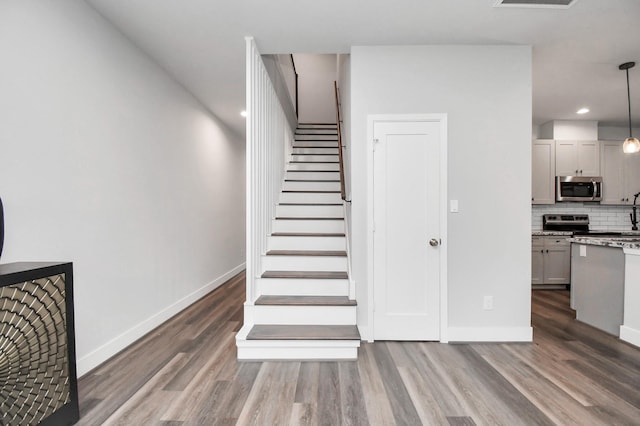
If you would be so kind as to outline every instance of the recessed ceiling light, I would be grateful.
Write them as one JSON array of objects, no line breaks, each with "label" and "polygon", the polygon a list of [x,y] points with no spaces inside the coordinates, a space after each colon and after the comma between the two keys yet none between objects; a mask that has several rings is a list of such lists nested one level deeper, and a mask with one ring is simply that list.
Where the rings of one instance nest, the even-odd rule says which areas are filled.
[{"label": "recessed ceiling light", "polygon": [[576,113],[579,114],[585,114],[589,112],[590,110],[587,108],[583,108],[579,109]]},{"label": "recessed ceiling light", "polygon": [[241,111],[240,115],[243,117],[247,117],[247,111]]}]

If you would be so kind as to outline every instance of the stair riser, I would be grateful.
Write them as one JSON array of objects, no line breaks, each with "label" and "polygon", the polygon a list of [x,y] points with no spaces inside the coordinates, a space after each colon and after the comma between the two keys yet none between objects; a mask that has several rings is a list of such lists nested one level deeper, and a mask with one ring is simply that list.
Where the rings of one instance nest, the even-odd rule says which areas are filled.
[{"label": "stair riser", "polygon": [[338,180],[340,179],[338,171],[332,172],[324,172],[302,171],[295,172],[286,172],[285,179],[294,180]]},{"label": "stair riser", "polygon": [[344,220],[338,220],[277,220],[272,220],[272,232],[279,233],[344,233]]},{"label": "stair riser", "polygon": [[[319,341],[313,342],[314,344],[307,347],[291,347],[291,341],[286,340],[282,341],[246,341],[238,345],[238,360],[245,361],[280,360],[329,360],[333,361],[340,360],[357,360],[357,346],[353,347],[333,347],[333,342],[329,341],[323,344],[324,341]],[[272,344],[265,347],[264,342],[269,342]],[[251,342],[249,346],[242,346],[247,342]]]},{"label": "stair riser", "polygon": [[338,155],[292,155],[291,161],[314,162],[335,162],[339,161]]},{"label": "stair riser", "polygon": [[349,296],[349,284],[347,279],[293,279],[271,278],[261,278],[256,280],[257,295],[277,295],[300,296]]},{"label": "stair riser", "polygon": [[317,126],[315,127],[298,127],[296,130],[296,134],[305,133],[332,133],[330,132],[337,133],[339,129],[335,126]]},{"label": "stair riser", "polygon": [[343,206],[339,205],[311,206],[305,205],[276,205],[276,217],[323,217],[342,218],[344,213],[343,210]]},{"label": "stair riser", "polygon": [[[307,140],[318,141],[320,140],[325,141],[333,141],[337,143],[337,135],[333,134],[332,135],[314,134],[296,134],[295,136],[295,140],[298,141],[309,141]],[[323,133],[327,133],[329,132],[325,132]]]},{"label": "stair riser", "polygon": [[257,325],[356,325],[356,306],[283,306],[256,305],[252,307],[254,322]]},{"label": "stair riser", "polygon": [[285,181],[283,186],[283,190],[288,191],[340,191],[340,182],[320,182],[298,181]]},{"label": "stair riser", "polygon": [[300,154],[325,154],[338,155],[338,148],[293,148],[291,153],[295,155]]},{"label": "stair riser", "polygon": [[268,246],[269,250],[314,250],[337,251],[346,251],[346,237],[317,237],[295,236],[270,236],[268,240]]},{"label": "stair riser", "polygon": [[322,170],[339,171],[339,164],[335,163],[287,163],[287,170],[296,170],[307,171]]},{"label": "stair riser", "polygon": [[335,123],[309,123],[303,122],[298,124],[297,128],[300,129],[307,129],[311,128],[315,129],[324,128],[333,128],[333,129],[337,128],[337,124]]},{"label": "stair riser", "polygon": [[292,256],[270,255],[266,255],[262,257],[262,272],[267,271],[328,271],[347,272],[347,257],[317,256]]},{"label": "stair riser", "polygon": [[338,149],[338,145],[336,141],[298,141],[293,144],[297,148],[301,148],[328,147]]},{"label": "stair riser", "polygon": [[280,203],[291,204],[342,204],[340,193],[301,193],[289,192],[289,193],[280,193]]}]

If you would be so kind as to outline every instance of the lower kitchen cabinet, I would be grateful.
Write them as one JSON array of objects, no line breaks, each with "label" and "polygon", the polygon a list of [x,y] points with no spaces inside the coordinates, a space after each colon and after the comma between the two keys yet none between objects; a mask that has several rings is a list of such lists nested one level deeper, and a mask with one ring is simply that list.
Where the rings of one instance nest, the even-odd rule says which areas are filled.
[{"label": "lower kitchen cabinet", "polygon": [[571,259],[570,244],[565,236],[534,236],[532,239],[532,285],[566,285],[571,283]]}]

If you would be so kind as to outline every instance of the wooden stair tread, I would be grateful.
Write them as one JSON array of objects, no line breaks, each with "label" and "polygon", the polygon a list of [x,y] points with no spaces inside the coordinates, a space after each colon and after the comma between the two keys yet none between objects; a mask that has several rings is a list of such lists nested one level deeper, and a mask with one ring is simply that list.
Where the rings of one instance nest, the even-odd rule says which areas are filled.
[{"label": "wooden stair tread", "polygon": [[347,279],[348,275],[347,272],[339,271],[265,271],[261,276],[261,278],[285,278],[308,279]]},{"label": "wooden stair tread", "polygon": [[277,217],[274,219],[279,220],[344,220],[344,218],[342,217]]},{"label": "wooden stair tread", "polygon": [[314,233],[294,232],[278,232],[270,234],[273,236],[283,236],[304,237],[345,237],[345,233]]},{"label": "wooden stair tread", "polygon": [[360,340],[360,335],[356,325],[254,325],[247,336],[247,340]]},{"label": "wooden stair tread", "polygon": [[288,193],[340,193],[340,191],[320,190],[284,190],[281,192]]},{"label": "wooden stair tread", "polygon": [[341,181],[337,180],[320,180],[302,179],[285,179],[285,182],[317,182],[322,183],[326,182],[331,183],[336,183]]},{"label": "wooden stair tread", "polygon": [[288,163],[293,164],[337,164],[340,162],[336,161],[291,161]]},{"label": "wooden stair tread", "polygon": [[289,256],[332,256],[343,257],[347,256],[346,251],[314,250],[271,250],[266,252],[266,255]]},{"label": "wooden stair tread", "polygon": [[339,203],[279,203],[279,205],[284,206],[340,206],[343,204]]},{"label": "wooden stair tread", "polygon": [[357,304],[355,300],[351,300],[346,296],[296,296],[274,295],[262,295],[255,301],[255,305],[277,305],[306,306],[356,306]]}]

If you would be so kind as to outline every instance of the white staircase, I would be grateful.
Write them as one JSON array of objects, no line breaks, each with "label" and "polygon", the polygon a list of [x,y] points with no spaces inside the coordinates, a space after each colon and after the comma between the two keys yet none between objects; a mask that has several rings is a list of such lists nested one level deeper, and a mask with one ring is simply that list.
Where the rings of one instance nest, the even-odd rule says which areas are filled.
[{"label": "white staircase", "polygon": [[245,304],[245,325],[236,336],[239,360],[292,359],[356,359],[360,338],[356,324],[356,302],[349,298],[348,264],[343,205],[340,194],[337,132],[335,124],[301,124],[296,131],[294,143],[275,216],[272,221],[272,233],[268,239],[268,250],[262,255],[260,277],[256,281],[256,299]]}]

